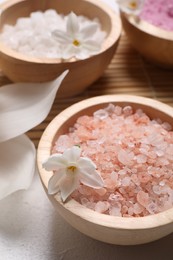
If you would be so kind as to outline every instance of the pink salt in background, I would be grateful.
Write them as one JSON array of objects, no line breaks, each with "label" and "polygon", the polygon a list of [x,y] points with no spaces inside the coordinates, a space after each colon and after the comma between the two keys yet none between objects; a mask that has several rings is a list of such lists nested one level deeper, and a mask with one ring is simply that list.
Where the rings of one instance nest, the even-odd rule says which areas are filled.
[{"label": "pink salt in background", "polygon": [[80,145],[82,152],[82,157],[88,157],[92,159],[101,175],[104,180],[104,188],[94,189],[81,184],[79,188],[72,194],[72,198],[87,207],[101,213],[117,216],[130,217],[141,217],[167,210],[173,206],[173,176],[172,172],[173,166],[173,133],[172,128],[169,123],[156,119],[151,120],[141,109],[134,111],[131,106],[121,107],[110,104],[104,109],[97,110],[91,117],[86,115],[79,117],[75,124],[70,128],[68,133],[60,136],[56,142],[52,152],[63,153],[65,149],[72,147],[74,145]]},{"label": "pink salt in background", "polygon": [[169,31],[173,31],[173,0],[145,0],[144,3],[144,5],[140,15],[140,18],[156,26]]}]

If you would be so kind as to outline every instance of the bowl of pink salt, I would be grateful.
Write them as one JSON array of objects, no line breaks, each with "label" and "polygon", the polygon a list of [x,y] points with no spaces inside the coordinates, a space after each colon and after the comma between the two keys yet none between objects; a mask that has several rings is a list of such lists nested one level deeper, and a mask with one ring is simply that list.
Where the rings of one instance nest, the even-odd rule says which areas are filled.
[{"label": "bowl of pink salt", "polygon": [[73,227],[90,237],[107,243],[123,245],[133,245],[147,243],[161,238],[173,232],[173,177],[172,173],[173,165],[173,108],[159,101],[138,96],[122,95],[107,95],[87,99],[70,106],[55,117],[45,130],[39,143],[37,154],[38,169],[41,181],[48,197],[61,216]]},{"label": "bowl of pink salt", "polygon": [[112,9],[101,1],[91,0],[44,1],[40,0],[15,0],[11,1],[6,1],[1,5],[0,42],[0,62],[3,73],[11,80],[15,82],[44,82],[53,80],[59,76],[62,72],[68,69],[69,71],[68,75],[61,85],[58,95],[62,97],[68,97],[76,95],[83,92],[86,88],[99,78],[110,62],[116,50],[121,33],[121,19]]},{"label": "bowl of pink salt", "polygon": [[[141,8],[138,12],[137,15],[132,13],[121,12],[121,16],[124,29],[132,45],[146,60],[150,61],[154,64],[164,68],[173,69],[173,4],[172,0],[159,0],[155,1],[151,0],[145,0]],[[129,1],[130,2],[140,2],[138,1]]]}]

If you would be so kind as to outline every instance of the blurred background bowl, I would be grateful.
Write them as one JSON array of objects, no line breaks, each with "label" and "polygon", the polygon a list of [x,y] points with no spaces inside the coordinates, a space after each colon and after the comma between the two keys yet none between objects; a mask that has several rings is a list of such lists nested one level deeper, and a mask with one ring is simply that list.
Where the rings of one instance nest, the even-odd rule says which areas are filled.
[{"label": "blurred background bowl", "polygon": [[154,64],[158,65],[165,68],[173,68],[173,32],[171,31],[167,31],[158,27],[155,26],[143,20],[138,20],[138,19],[134,17],[121,12],[121,14],[122,22],[125,33],[126,33],[129,40],[133,47],[143,56]]},{"label": "blurred background bowl", "polygon": [[90,19],[98,18],[104,31],[106,31],[107,36],[103,45],[100,53],[84,60],[81,60],[61,63],[59,59],[37,58],[27,56],[15,51],[4,45],[2,41],[0,43],[0,65],[3,72],[11,81],[18,82],[40,82],[51,81],[60,75],[64,70],[69,69],[69,73],[63,82],[59,90],[59,96],[64,96],[64,97],[77,95],[82,92],[90,85],[100,77],[112,59],[117,47],[121,33],[121,20],[118,14],[112,11],[112,9],[100,0],[72,0],[60,1],[56,0],[52,1],[48,0],[10,0],[1,5],[1,15],[0,32],[4,25],[8,24],[12,25],[16,23],[17,19],[21,17],[29,17],[31,12],[40,11],[44,11],[48,9],[54,9],[60,13],[67,15],[72,11],[77,15],[82,15],[87,17]]},{"label": "blurred background bowl", "polygon": [[93,238],[107,243],[123,245],[130,245],[141,244],[153,241],[163,237],[173,232],[173,208],[157,214],[143,217],[119,217],[102,214],[89,209],[72,199],[68,199],[67,202],[63,203],[59,194],[56,197],[48,194],[48,182],[53,173],[45,171],[42,167],[42,163],[50,156],[53,144],[59,135],[67,133],[70,127],[73,126],[79,116],[84,115],[91,115],[98,109],[106,107],[110,103],[124,107],[125,106],[129,105],[136,109],[141,108],[151,119],[155,118],[159,118],[163,121],[169,122],[173,127],[173,108],[167,105],[155,100],[137,96],[123,95],[110,95],[106,96],[100,96],[84,100],[73,105],[66,109],[54,118],[52,122],[48,126],[44,132],[39,143],[37,154],[37,161],[40,178],[46,193],[52,203],[59,213],[68,223],[81,232]]}]

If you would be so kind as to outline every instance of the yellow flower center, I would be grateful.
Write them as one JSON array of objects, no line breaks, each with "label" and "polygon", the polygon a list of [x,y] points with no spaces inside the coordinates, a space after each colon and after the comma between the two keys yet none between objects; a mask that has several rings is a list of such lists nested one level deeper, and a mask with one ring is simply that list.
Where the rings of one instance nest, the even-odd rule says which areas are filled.
[{"label": "yellow flower center", "polygon": [[136,7],[138,6],[136,1],[133,1],[129,2],[129,8],[134,9],[138,8]]},{"label": "yellow flower center", "polygon": [[80,45],[80,43],[76,38],[73,42],[73,45],[78,46]]},{"label": "yellow flower center", "polygon": [[69,170],[73,172],[74,173],[76,169],[76,166],[71,166],[67,167],[67,170]]}]

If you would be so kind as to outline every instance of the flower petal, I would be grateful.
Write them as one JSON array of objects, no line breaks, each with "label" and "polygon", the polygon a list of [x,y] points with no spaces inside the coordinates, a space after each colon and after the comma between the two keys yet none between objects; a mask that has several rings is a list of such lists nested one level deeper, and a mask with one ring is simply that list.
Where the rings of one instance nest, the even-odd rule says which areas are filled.
[{"label": "flower petal", "polygon": [[80,169],[89,170],[90,170],[90,171],[92,175],[92,171],[95,171],[96,167],[96,166],[93,161],[89,158],[85,157],[81,157],[78,162],[78,166]]},{"label": "flower petal", "polygon": [[69,45],[67,45],[63,50],[62,58],[65,59],[69,59],[75,56],[76,55],[76,51],[78,50],[75,50],[79,48],[77,47],[76,47],[71,44]]},{"label": "flower petal", "polygon": [[6,142],[0,143],[0,199],[1,199],[14,192],[21,189],[28,189],[32,181],[35,170],[35,148],[33,144],[30,140],[26,135],[23,135]]},{"label": "flower petal", "polygon": [[88,171],[86,171],[82,169],[80,169],[79,178],[81,182],[82,183],[87,186],[97,189],[98,188],[100,188],[104,186],[104,182],[102,178],[98,172],[96,171],[92,171],[92,173]]},{"label": "flower petal", "polygon": [[60,183],[59,186],[61,193],[61,197],[63,201],[64,202],[74,190],[78,187],[79,183],[79,180],[77,175],[67,175],[69,176],[65,175],[67,176],[63,178]]},{"label": "flower petal", "polygon": [[65,170],[61,169],[63,170],[60,170],[52,175],[53,176],[49,179],[48,186],[48,192],[49,194],[53,194],[58,192],[60,188],[59,187],[60,182],[64,175],[65,177],[66,173]]},{"label": "flower petal", "polygon": [[75,57],[80,60],[83,60],[88,58],[92,56],[91,52],[83,48],[82,50],[82,48],[75,53]]},{"label": "flower petal", "polygon": [[77,17],[73,12],[71,12],[68,17],[67,24],[67,33],[73,38],[78,34],[79,30],[79,25]]},{"label": "flower petal", "polygon": [[76,48],[77,50],[75,54],[76,58],[81,60],[91,57],[91,56],[96,54],[99,53],[101,46],[96,42],[92,40],[86,40],[84,41],[83,41],[80,47]]},{"label": "flower petal", "polygon": [[74,146],[71,148],[69,148],[64,151],[63,155],[62,155],[65,160],[68,161],[68,164],[73,163],[75,163],[79,160],[81,152],[81,148],[77,147],[79,146]]},{"label": "flower petal", "polygon": [[52,154],[48,159],[44,161],[42,165],[43,165],[43,169],[44,167],[47,171],[58,170],[66,168],[67,164],[67,163],[63,156],[61,155],[63,154]]},{"label": "flower petal", "polygon": [[53,103],[57,91],[62,81],[65,77],[68,71],[64,71],[56,80],[46,83],[17,83],[4,86],[0,88],[0,105],[1,109],[0,118],[0,142],[6,141],[22,134],[34,127],[40,123],[45,119],[49,112]]},{"label": "flower petal", "polygon": [[52,35],[54,38],[55,39],[59,42],[58,43],[64,44],[68,44],[72,42],[72,38],[70,37],[69,36],[69,35],[62,31],[58,30],[54,30],[52,33]]},{"label": "flower petal", "polygon": [[91,52],[95,52],[96,53],[100,51],[101,45],[95,41],[91,40],[85,40],[83,43],[83,48],[84,48],[90,51]]},{"label": "flower petal", "polygon": [[94,23],[90,24],[89,22],[86,27],[85,25],[85,27],[81,29],[81,33],[83,36],[84,38],[84,35],[86,39],[87,38],[93,37],[93,34],[96,33],[96,32],[98,28],[98,24]]}]

